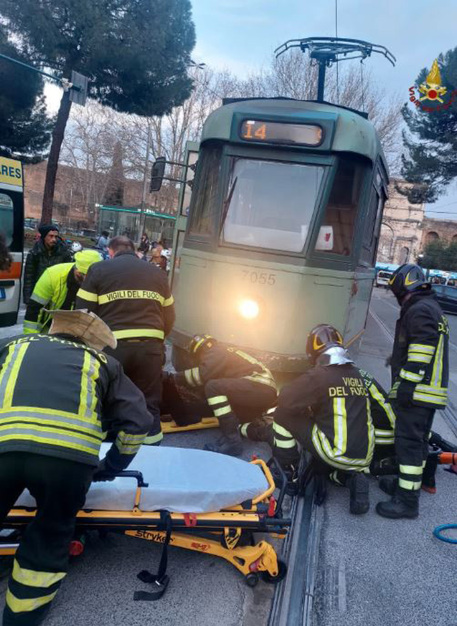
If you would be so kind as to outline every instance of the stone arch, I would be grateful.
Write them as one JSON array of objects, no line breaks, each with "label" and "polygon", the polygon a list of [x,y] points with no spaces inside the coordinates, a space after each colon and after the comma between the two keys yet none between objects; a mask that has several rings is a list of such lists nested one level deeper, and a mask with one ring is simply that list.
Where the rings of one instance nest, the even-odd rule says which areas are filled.
[{"label": "stone arch", "polygon": [[438,241],[440,238],[439,234],[435,231],[429,231],[426,236],[426,244],[429,244],[435,241]]},{"label": "stone arch", "polygon": [[410,252],[410,248],[407,246],[403,246],[400,251],[399,265],[400,264],[401,265],[409,262]]}]

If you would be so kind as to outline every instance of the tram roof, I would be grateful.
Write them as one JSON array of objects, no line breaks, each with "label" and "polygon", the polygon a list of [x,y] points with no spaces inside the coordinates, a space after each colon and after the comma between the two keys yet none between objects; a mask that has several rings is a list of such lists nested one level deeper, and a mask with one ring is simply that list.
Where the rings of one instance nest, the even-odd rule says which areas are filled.
[{"label": "tram roof", "polygon": [[257,114],[262,116],[271,115],[275,118],[289,118],[297,122],[307,123],[328,120],[334,120],[337,124],[331,148],[331,152],[350,152],[364,156],[375,162],[379,154],[386,165],[385,158],[379,138],[374,127],[365,114],[349,108],[324,102],[307,101],[284,98],[254,98],[230,101],[211,113],[205,122],[202,133],[201,142],[213,139],[218,139],[228,141],[232,138],[232,122],[235,115],[244,115],[253,117]]}]

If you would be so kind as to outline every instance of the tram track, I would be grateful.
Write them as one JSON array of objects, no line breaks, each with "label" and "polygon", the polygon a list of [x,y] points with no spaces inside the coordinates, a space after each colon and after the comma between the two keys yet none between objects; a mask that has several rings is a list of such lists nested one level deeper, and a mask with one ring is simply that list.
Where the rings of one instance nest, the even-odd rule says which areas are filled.
[{"label": "tram track", "polygon": [[323,516],[323,507],[316,505],[314,495],[314,481],[312,481],[302,496],[295,496],[292,501],[290,516],[292,520],[291,529],[286,538],[280,558],[287,563],[288,572],[284,581],[277,586],[272,603],[267,626],[313,626],[313,613],[315,584],[318,567],[319,550]]}]

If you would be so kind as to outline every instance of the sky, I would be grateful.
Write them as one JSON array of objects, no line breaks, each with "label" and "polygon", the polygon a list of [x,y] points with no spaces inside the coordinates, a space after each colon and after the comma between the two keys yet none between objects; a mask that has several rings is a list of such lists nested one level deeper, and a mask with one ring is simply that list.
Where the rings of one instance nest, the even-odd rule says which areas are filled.
[{"label": "sky", "polygon": [[[198,62],[203,62],[216,69],[228,69],[241,78],[268,65],[276,48],[287,40],[315,36],[335,36],[335,1],[338,5],[338,36],[361,39],[386,46],[398,60],[394,68],[382,55],[374,55],[364,62],[374,78],[390,94],[399,95],[408,101],[408,90],[423,67],[429,67],[440,53],[457,46],[457,0],[357,0],[224,0],[191,0],[197,37],[197,42],[192,58]],[[457,185],[446,196],[442,196],[429,210],[445,211],[450,213],[429,213],[430,217],[457,219]],[[59,92],[57,87],[47,87],[48,98],[53,109]],[[354,64],[360,61],[347,61]]]}]

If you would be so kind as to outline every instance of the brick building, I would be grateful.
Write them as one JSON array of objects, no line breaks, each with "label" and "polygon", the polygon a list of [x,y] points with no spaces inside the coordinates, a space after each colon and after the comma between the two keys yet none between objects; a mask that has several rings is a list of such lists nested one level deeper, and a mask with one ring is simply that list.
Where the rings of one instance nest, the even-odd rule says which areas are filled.
[{"label": "brick building", "polygon": [[454,243],[457,242],[457,221],[453,220],[440,220],[429,218],[425,218],[423,222],[421,248],[423,249],[427,244],[437,240],[441,240],[446,244]]},{"label": "brick building", "polygon": [[[96,205],[103,204],[108,178],[107,174],[70,167],[61,164],[58,169],[54,197],[53,218],[60,226],[76,229],[97,229],[98,219],[98,210]],[[41,214],[47,162],[25,165],[25,217],[40,220]],[[171,214],[176,213],[178,190],[174,185],[167,186],[164,184],[161,191],[152,194],[146,193],[144,208]],[[122,181],[124,193],[123,205],[129,207],[140,207],[142,202],[143,188],[143,180],[124,178]]]}]

